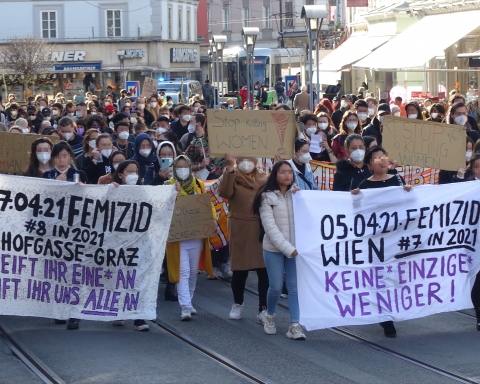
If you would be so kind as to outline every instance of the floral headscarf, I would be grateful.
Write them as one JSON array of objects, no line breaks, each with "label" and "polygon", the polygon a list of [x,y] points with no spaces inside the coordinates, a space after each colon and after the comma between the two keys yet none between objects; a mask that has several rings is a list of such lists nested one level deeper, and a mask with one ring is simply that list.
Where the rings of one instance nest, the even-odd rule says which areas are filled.
[{"label": "floral headscarf", "polygon": [[[182,190],[178,195],[180,196],[189,195],[193,195],[194,193],[195,179],[193,175],[191,162],[188,157],[184,156],[185,155],[180,155],[174,159],[173,164],[173,177],[169,180],[168,180],[167,184],[174,184],[178,181],[180,185]],[[189,177],[185,180],[181,180],[178,176],[176,171],[177,169],[178,161],[182,159],[186,161],[188,165],[189,173]]]}]

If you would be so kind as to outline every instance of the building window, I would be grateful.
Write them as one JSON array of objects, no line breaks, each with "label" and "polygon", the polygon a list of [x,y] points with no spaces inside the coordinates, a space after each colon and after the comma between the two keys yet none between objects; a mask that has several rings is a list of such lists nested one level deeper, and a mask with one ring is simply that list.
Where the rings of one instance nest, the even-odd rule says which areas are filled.
[{"label": "building window", "polygon": [[187,41],[190,41],[191,39],[191,19],[190,21],[191,16],[190,9],[187,9]]},{"label": "building window", "polygon": [[242,19],[243,23],[243,27],[249,27],[249,9],[250,8],[246,7],[244,8],[243,9],[243,17]]},{"label": "building window", "polygon": [[271,20],[270,22],[271,12],[269,4],[268,6],[264,6],[264,28],[266,29],[270,29],[271,27]]},{"label": "building window", "polygon": [[293,5],[292,1],[289,1],[285,2],[285,28],[293,28]]},{"label": "building window", "polygon": [[56,11],[42,11],[41,14],[42,36],[44,38],[57,38],[57,15]]},{"label": "building window", "polygon": [[314,2],[314,0],[305,0],[305,5],[312,5],[316,4]]},{"label": "building window", "polygon": [[182,36],[183,24],[182,20],[183,16],[183,12],[182,8],[179,8],[178,13],[178,39],[181,40],[182,40]]},{"label": "building window", "polygon": [[223,30],[230,30],[230,15],[229,11],[230,11],[228,3],[224,3],[223,8],[223,13],[222,17],[223,21]]},{"label": "building window", "polygon": [[168,10],[168,39],[171,40],[173,39],[172,34],[172,30],[173,16],[173,12],[172,7],[169,7]]},{"label": "building window", "polygon": [[107,36],[110,37],[122,37],[121,18],[121,10],[106,10],[107,28]]}]

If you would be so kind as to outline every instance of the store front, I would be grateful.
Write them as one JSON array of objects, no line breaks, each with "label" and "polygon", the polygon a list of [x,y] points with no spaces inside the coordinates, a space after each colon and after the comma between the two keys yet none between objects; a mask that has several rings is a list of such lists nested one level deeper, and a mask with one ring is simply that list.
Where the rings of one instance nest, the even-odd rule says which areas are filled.
[{"label": "store front", "polygon": [[91,82],[95,88],[94,93],[99,97],[103,97],[107,92],[109,85],[119,93],[120,89],[125,88],[125,81],[138,81],[143,84],[144,77],[201,79],[200,56],[200,49],[198,43],[142,42],[96,42],[94,43],[64,44],[55,44],[55,51],[51,51],[51,59],[54,64],[48,73],[36,75],[28,90],[24,89],[24,80],[21,75],[4,73],[0,82],[3,97],[11,93],[15,94],[18,100],[24,100],[28,97],[38,95],[44,92],[49,99],[54,98],[57,93],[64,93],[66,100],[82,100]]}]

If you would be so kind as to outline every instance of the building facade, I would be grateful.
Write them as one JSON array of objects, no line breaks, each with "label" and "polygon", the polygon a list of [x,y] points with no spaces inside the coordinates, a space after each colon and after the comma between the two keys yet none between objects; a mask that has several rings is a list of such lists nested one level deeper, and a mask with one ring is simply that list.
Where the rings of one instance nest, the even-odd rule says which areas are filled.
[{"label": "building facade", "polygon": [[[30,36],[47,41],[52,44],[51,57],[55,64],[49,73],[38,75],[34,87],[34,91],[44,91],[48,94],[62,92],[68,97],[83,94],[91,79],[95,85],[96,91],[100,96],[109,85],[116,89],[125,88],[125,81],[139,81],[143,83],[144,76],[162,78],[201,78],[199,45],[197,41],[197,11],[198,0],[178,0],[174,1],[154,0],[137,0],[129,2],[110,0],[84,2],[79,0],[59,1],[31,1],[11,0],[2,2],[2,20],[0,44],[4,44],[8,38]],[[15,75],[6,73],[2,78],[2,87],[9,92],[23,96],[23,84]]]}]

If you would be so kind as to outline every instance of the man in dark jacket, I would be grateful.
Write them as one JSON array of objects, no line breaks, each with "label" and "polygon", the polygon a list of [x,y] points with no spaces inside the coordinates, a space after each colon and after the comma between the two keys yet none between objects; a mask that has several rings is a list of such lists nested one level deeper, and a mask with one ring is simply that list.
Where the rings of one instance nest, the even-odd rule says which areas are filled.
[{"label": "man in dark jacket", "polygon": [[372,120],[370,124],[365,127],[362,133],[362,136],[372,136],[376,137],[377,144],[380,146],[382,145],[382,141],[383,121],[386,116],[391,115],[390,106],[385,103],[379,105],[378,108],[377,113],[373,120]]},{"label": "man in dark jacket", "polygon": [[[178,120],[171,123],[170,126],[170,130],[176,134],[179,142],[183,136],[188,132],[188,126],[190,122],[192,111],[191,107],[187,105],[181,105],[177,110],[179,118]],[[184,150],[186,148],[181,148]]]},{"label": "man in dark jacket", "polygon": [[367,164],[363,162],[363,161],[359,164],[354,165],[351,161],[344,159],[339,159],[336,164],[337,169],[334,176],[333,191],[341,191],[348,192],[352,190],[357,188],[360,183],[372,175],[370,170]]},{"label": "man in dark jacket", "polygon": [[207,79],[202,87],[202,92],[205,103],[208,109],[209,108],[213,108],[214,106],[214,102],[215,96],[214,87],[210,84],[210,80],[208,79]]}]

